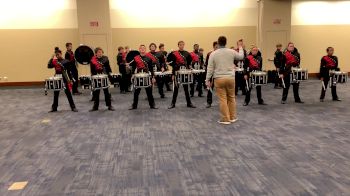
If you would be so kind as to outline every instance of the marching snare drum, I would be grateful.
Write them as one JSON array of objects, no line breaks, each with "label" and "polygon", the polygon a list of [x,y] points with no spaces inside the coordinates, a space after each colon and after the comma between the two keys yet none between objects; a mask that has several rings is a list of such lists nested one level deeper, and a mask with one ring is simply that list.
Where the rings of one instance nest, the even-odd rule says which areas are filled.
[{"label": "marching snare drum", "polygon": [[83,75],[79,77],[80,83],[83,89],[89,89],[91,84],[91,76],[87,75]]},{"label": "marching snare drum", "polygon": [[53,77],[51,77],[45,80],[45,91],[48,90],[59,91],[63,89],[64,87],[63,79],[62,76],[57,75]]},{"label": "marching snare drum", "polygon": [[267,73],[262,71],[253,71],[255,72],[251,72],[251,83],[255,85],[256,86],[262,85],[266,85],[268,80]]},{"label": "marching snare drum", "polygon": [[151,84],[151,77],[149,73],[137,73],[132,77],[134,77],[133,82],[135,84],[133,84],[135,88],[147,88],[147,87],[151,86],[152,82]]},{"label": "marching snare drum", "polygon": [[178,83],[181,84],[192,84],[193,82],[193,75],[192,70],[182,69],[180,69],[180,70],[176,72],[176,78]]},{"label": "marching snare drum", "polygon": [[204,73],[206,71],[203,69],[194,69],[193,68],[192,73],[197,75],[198,74]]},{"label": "marching snare drum", "polygon": [[120,84],[121,78],[122,77],[121,74],[117,73],[112,73],[111,76],[111,83],[115,86],[118,84]]},{"label": "marching snare drum", "polygon": [[347,72],[337,71],[330,71],[331,80],[330,84],[331,86],[333,82],[333,86],[334,85],[336,85],[338,83],[346,83],[348,79],[348,74]]},{"label": "marching snare drum", "polygon": [[242,74],[243,74],[244,70],[244,68],[239,67],[235,67],[235,72]]},{"label": "marching snare drum", "polygon": [[307,69],[297,68],[292,68],[292,73],[291,82],[297,82],[305,80],[308,80],[308,71]]},{"label": "marching snare drum", "polygon": [[108,76],[104,74],[100,74],[98,75],[94,75],[91,77],[92,83],[92,89],[95,90],[104,89],[109,87],[108,80]]}]

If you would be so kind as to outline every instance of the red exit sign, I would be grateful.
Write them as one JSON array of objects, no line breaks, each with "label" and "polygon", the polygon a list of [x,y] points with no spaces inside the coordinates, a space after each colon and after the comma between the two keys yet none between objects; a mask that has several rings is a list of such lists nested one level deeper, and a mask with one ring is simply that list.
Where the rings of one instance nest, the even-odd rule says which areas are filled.
[{"label": "red exit sign", "polygon": [[91,21],[89,23],[91,28],[92,27],[98,27],[99,26],[99,22],[97,21]]}]

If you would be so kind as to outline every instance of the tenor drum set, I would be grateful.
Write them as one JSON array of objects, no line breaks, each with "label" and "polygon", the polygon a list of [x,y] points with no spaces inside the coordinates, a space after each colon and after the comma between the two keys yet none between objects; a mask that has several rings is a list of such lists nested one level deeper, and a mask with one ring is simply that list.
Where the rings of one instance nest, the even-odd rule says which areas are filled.
[{"label": "tenor drum set", "polygon": [[335,86],[339,83],[340,84],[342,84],[347,83],[348,79],[348,74],[347,72],[337,71],[331,70],[330,73],[331,82],[329,84],[331,88],[332,85]]},{"label": "tenor drum set", "polygon": [[55,76],[47,78],[46,80],[45,78],[45,95],[47,95],[48,90],[55,91],[59,91],[63,89],[64,89],[65,86],[64,85],[63,78],[61,74],[56,74]]}]

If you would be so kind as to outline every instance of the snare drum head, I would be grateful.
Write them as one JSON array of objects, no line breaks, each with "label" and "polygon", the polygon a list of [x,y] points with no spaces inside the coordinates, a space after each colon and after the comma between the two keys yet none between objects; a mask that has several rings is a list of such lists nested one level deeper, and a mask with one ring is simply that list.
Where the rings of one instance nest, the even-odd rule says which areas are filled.
[{"label": "snare drum head", "polygon": [[252,72],[252,75],[257,76],[264,76],[268,74],[265,72],[259,71],[257,72]]},{"label": "snare drum head", "polygon": [[147,73],[137,73],[133,75],[137,78],[149,77],[149,74]]}]

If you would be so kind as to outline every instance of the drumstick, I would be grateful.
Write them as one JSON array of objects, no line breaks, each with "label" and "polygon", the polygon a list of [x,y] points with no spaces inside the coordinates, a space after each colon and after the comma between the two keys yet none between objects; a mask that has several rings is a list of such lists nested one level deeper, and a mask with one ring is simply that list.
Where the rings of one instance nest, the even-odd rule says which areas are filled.
[{"label": "drumstick", "polygon": [[325,86],[324,81],[322,81],[322,86],[324,90],[325,91],[326,91],[326,87]]},{"label": "drumstick", "polygon": [[248,80],[244,80],[246,81],[246,86],[248,92],[250,90],[248,82]]},{"label": "drumstick", "polygon": [[283,88],[286,88],[284,80],[284,78],[281,78],[282,82]]}]

